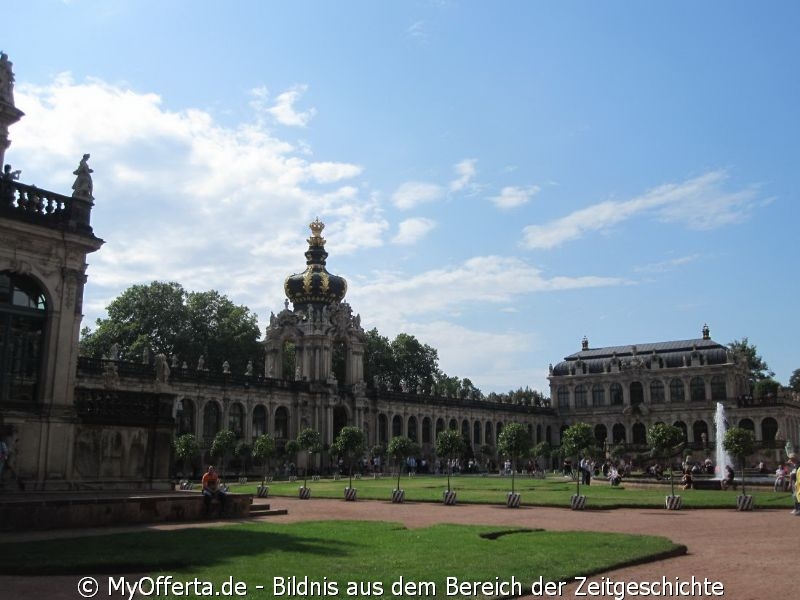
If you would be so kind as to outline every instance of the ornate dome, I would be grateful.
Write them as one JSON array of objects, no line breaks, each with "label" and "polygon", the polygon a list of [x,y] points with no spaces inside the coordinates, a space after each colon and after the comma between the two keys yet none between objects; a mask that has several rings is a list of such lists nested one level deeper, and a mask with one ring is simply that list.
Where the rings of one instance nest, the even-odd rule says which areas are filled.
[{"label": "ornate dome", "polygon": [[328,305],[342,301],[348,288],[345,278],[329,274],[325,267],[328,254],[324,248],[326,241],[321,234],[325,226],[318,218],[309,225],[312,235],[308,239],[309,247],[305,254],[307,267],[303,273],[294,274],[286,278],[284,285],[285,294],[293,304],[295,309],[304,307],[309,304],[323,304]]}]

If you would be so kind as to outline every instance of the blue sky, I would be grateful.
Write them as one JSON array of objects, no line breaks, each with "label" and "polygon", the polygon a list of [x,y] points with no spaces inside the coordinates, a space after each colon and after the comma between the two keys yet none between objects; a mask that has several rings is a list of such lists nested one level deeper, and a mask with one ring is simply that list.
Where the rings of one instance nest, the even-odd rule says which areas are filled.
[{"label": "blue sky", "polygon": [[6,19],[0,46],[14,63],[16,104],[27,116],[12,128],[6,161],[23,171],[21,181],[68,193],[81,154],[91,152],[95,195],[93,226],[107,244],[89,259],[84,322],[92,325],[109,301],[132,283],[175,279],[191,290],[217,289],[257,313],[263,323],[283,306],[283,278],[303,269],[308,223],[318,216],[326,225],[329,270],[349,279],[348,299],[364,325],[392,338],[402,330],[437,348],[444,372],[471,380],[486,393],[527,386],[547,390],[547,366],[580,349],[584,334],[592,347],[697,338],[705,322],[721,344],[748,336],[784,385],[799,366],[796,274],[800,127],[800,7],[797,3],[471,2],[421,0],[406,2],[136,2],[13,0],[4,4]]}]

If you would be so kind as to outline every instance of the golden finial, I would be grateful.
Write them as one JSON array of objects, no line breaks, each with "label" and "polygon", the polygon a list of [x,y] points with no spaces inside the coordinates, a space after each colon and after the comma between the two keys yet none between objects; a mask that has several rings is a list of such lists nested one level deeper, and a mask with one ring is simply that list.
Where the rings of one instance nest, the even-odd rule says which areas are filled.
[{"label": "golden finial", "polygon": [[318,217],[309,225],[312,233],[312,237],[307,240],[310,245],[324,246],[326,241],[321,235],[322,232],[325,227],[324,223],[321,222]]}]

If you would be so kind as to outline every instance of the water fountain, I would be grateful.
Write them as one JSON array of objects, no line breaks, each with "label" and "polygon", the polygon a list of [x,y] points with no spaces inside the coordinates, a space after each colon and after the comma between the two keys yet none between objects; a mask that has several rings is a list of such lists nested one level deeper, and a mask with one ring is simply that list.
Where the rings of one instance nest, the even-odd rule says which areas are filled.
[{"label": "water fountain", "polygon": [[723,446],[723,442],[728,426],[725,414],[725,407],[721,402],[717,402],[715,415],[714,419],[716,428],[716,451],[715,474],[715,479],[719,480],[723,479],[725,466],[734,464],[732,457],[726,452]]}]

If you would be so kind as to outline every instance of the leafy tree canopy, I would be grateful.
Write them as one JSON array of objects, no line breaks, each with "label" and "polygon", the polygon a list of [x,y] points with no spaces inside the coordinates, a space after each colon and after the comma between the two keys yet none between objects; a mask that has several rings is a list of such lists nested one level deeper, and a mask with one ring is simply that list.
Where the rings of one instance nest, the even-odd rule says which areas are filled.
[{"label": "leafy tree canopy", "polygon": [[753,397],[760,399],[771,396],[773,397],[777,395],[780,389],[780,384],[775,380],[771,378],[766,378],[757,381],[753,389]]},{"label": "leafy tree canopy", "polygon": [[252,448],[252,456],[261,460],[266,460],[270,458],[274,455],[276,448],[275,440],[270,434],[266,433],[255,439]]},{"label": "leafy tree canopy", "polygon": [[529,452],[532,443],[527,430],[521,423],[513,422],[506,425],[498,438],[498,450],[499,454],[511,458],[514,463],[522,456]]},{"label": "leafy tree canopy", "polygon": [[195,436],[187,433],[179,436],[173,441],[176,457],[182,460],[187,460],[192,458],[199,454],[199,444]]},{"label": "leafy tree canopy", "polygon": [[664,423],[654,423],[648,430],[647,435],[648,443],[652,450],[654,456],[662,458],[667,458],[680,452],[680,448],[684,441],[684,436],[683,432],[680,428],[673,425],[668,425]]},{"label": "leafy tree canopy", "polygon": [[752,380],[757,381],[768,378],[773,377],[774,373],[769,369],[767,364],[758,353],[755,345],[750,343],[748,338],[745,337],[740,340],[735,340],[728,345],[729,349],[736,359],[744,362],[749,370]]},{"label": "leafy tree canopy", "polygon": [[310,453],[316,453],[321,451],[322,447],[321,436],[319,432],[310,428],[304,428],[298,435],[296,440],[300,448]]},{"label": "leafy tree canopy", "polygon": [[591,425],[584,423],[576,423],[566,429],[562,435],[561,442],[562,450],[565,456],[572,457],[578,457],[593,450],[596,445],[596,440]]},{"label": "leafy tree canopy", "polygon": [[790,377],[789,383],[789,387],[795,392],[800,393],[800,368],[795,369]]},{"label": "leafy tree canopy", "polygon": [[250,359],[257,365],[260,361],[259,331],[256,316],[245,306],[235,305],[230,299],[216,291],[188,292],[179,283],[155,281],[149,284],[131,286],[107,306],[108,318],[96,320],[96,329],[83,328],[80,351],[85,355],[99,357],[106,355],[113,344],[117,344],[122,360],[140,361],[145,347],[155,354],[162,353],[168,356],[177,355],[179,360],[194,369],[200,356],[204,356],[206,367],[213,370],[221,370],[222,363],[227,360],[234,372],[243,373]]}]

